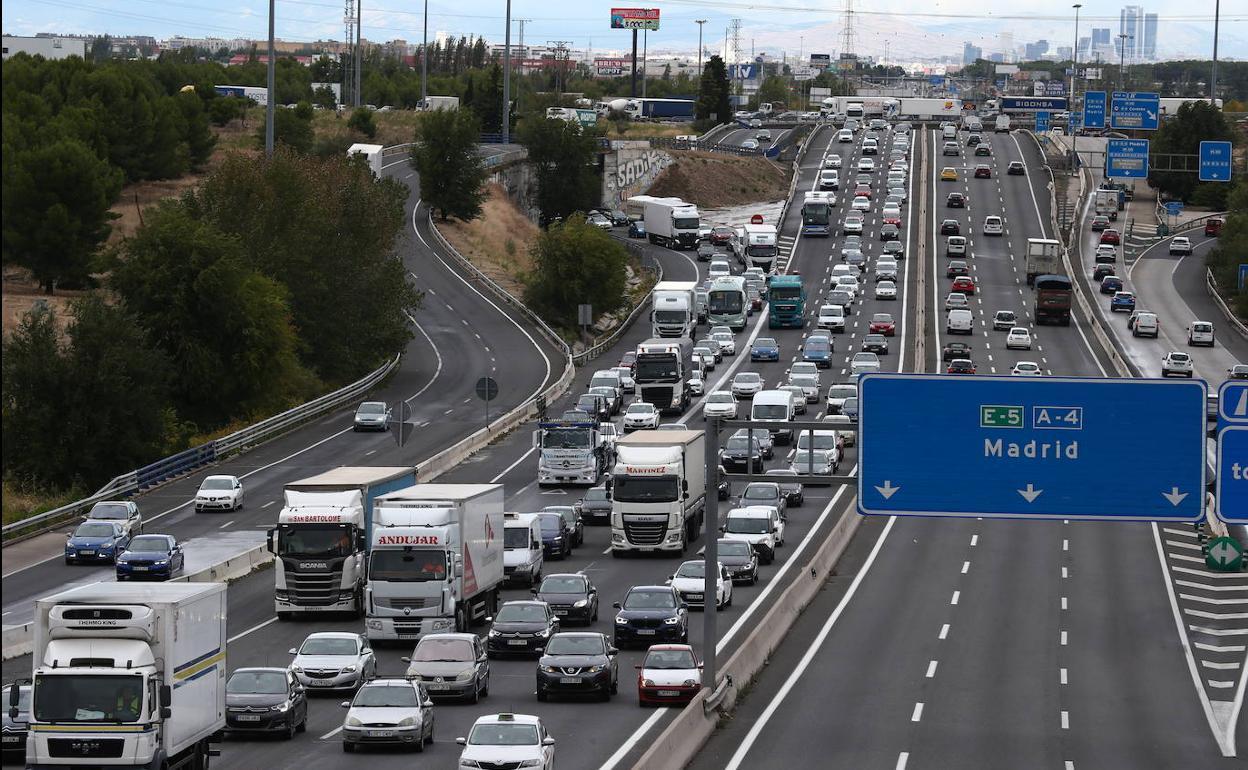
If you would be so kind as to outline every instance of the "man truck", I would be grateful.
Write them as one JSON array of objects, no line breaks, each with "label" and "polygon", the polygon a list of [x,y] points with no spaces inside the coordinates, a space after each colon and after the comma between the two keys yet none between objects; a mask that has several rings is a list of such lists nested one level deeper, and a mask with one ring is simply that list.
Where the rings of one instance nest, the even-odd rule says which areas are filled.
[{"label": "man truck", "polygon": [[691,249],[696,248],[700,235],[700,218],[696,206],[673,197],[661,198],[650,196],[633,196],[629,201],[640,205],[642,209],[642,218],[648,238],[652,243],[674,249]]},{"label": "man truck", "polygon": [[538,486],[565,484],[579,484],[596,485],[606,468],[605,452],[597,421],[590,416],[579,419],[541,421],[533,436],[534,447],[538,449]]},{"label": "man truck", "polygon": [[652,404],[662,412],[680,414],[688,408],[692,395],[687,383],[692,367],[692,342],[689,338],[678,339],[650,339],[638,345],[634,373],[635,388],[639,400]]},{"label": "man truck", "polygon": [[660,281],[652,288],[651,333],[653,337],[667,338],[693,337],[697,321],[696,291],[698,286],[697,282],[667,281]]},{"label": "man truck", "polygon": [[504,492],[501,484],[450,484],[426,483],[384,494],[375,501],[368,559],[365,632],[370,640],[412,641],[433,632],[467,632],[470,626],[496,613],[498,592],[504,578],[503,536],[504,520]]},{"label": "man truck", "polygon": [[[28,727],[26,767],[139,767],[163,770],[208,768],[211,739],[225,727],[226,586],[222,583],[172,583],[140,584],[101,582],[69,589],[36,601],[34,622],[33,695]],[[11,688],[10,715],[17,708],[18,687]]]},{"label": "man truck", "polygon": [[705,437],[703,431],[639,431],[617,441],[617,460],[612,477],[611,550],[613,558],[628,552],[684,552],[697,536],[702,524],[705,501]]},{"label": "man truck", "polygon": [[279,514],[277,527],[268,530],[268,549],[275,554],[275,607],[278,619],[288,619],[296,612],[348,611],[359,617],[364,611],[365,557],[374,502],[379,495],[416,484],[416,470],[411,467],[351,467],[343,466],[285,485],[284,506]]},{"label": "man truck", "polygon": [[801,275],[773,275],[768,278],[767,287],[768,317],[768,328],[796,327],[801,328],[805,321],[804,314],[805,292]]}]

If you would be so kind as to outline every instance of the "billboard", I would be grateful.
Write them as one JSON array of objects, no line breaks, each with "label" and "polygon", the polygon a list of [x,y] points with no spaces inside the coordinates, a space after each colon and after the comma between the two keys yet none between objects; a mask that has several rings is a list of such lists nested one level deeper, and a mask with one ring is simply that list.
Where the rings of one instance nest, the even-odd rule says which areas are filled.
[{"label": "billboard", "polygon": [[1004,64],[995,64],[995,74],[1000,75],[1009,75],[1016,74],[1020,71],[1018,65]]},{"label": "billboard", "polygon": [[831,58],[830,54],[825,54],[811,53],[809,63],[810,67],[820,70],[826,69],[831,66]]},{"label": "billboard", "polygon": [[626,8],[612,8],[610,12],[612,29],[648,30],[658,31],[660,22],[660,9]]},{"label": "billboard", "polygon": [[594,68],[595,72],[598,77],[614,77],[621,76],[630,72],[632,65],[631,58],[596,58],[594,61]]}]

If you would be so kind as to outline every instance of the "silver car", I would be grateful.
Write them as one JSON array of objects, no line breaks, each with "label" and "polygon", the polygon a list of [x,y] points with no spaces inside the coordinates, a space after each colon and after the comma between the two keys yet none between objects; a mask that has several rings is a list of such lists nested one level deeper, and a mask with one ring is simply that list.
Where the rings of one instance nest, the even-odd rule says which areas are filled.
[{"label": "silver car", "polygon": [[391,410],[385,402],[364,402],[357,408],[354,418],[353,431],[372,430],[388,431]]},{"label": "silver car", "polygon": [[142,534],[143,528],[142,517],[137,503],[130,501],[102,501],[94,504],[86,516],[86,520],[105,521],[120,524],[128,535],[132,537]]},{"label": "silver car", "polygon": [[833,453],[826,450],[812,450],[802,449],[795,452],[790,469],[800,476],[805,475],[830,475],[836,473],[837,467]]},{"label": "silver car", "polygon": [[763,381],[760,375],[755,372],[739,372],[734,376],[730,387],[732,395],[741,398],[751,398],[763,389]]},{"label": "silver car", "polygon": [[433,742],[434,721],[433,704],[422,683],[403,678],[375,679],[361,687],[352,701],[343,701],[342,707],[348,709],[343,726],[343,751],[352,753],[358,745],[369,744],[405,745],[421,753],[425,745]]},{"label": "silver car", "polygon": [[292,647],[289,652],[294,657],[289,667],[300,683],[309,690],[355,689],[373,677],[376,671],[376,659],[367,639],[360,634],[347,632],[317,632],[309,635],[298,649]]},{"label": "silver car", "polygon": [[421,682],[431,697],[459,698],[475,704],[480,697],[489,695],[489,682],[490,666],[488,658],[478,636],[470,633],[436,633],[427,635],[420,640],[410,657],[401,658],[408,664],[405,677]]}]

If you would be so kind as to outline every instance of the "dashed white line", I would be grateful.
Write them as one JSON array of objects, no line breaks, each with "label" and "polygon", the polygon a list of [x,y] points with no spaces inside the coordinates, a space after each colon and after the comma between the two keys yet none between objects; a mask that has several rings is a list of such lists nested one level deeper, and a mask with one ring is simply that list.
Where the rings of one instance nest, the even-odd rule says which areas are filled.
[{"label": "dashed white line", "polygon": [[938,635],[938,639],[942,640],[946,639],[950,629],[950,624],[942,624],[942,627]]},{"label": "dashed white line", "polygon": [[958,605],[960,598],[960,591],[955,590],[952,595],[950,603],[952,605]]},{"label": "dashed white line", "polygon": [[934,678],[937,668],[938,664],[938,660],[931,660],[927,669],[926,674],[926,678]]},{"label": "dashed white line", "polygon": [[911,719],[912,722],[920,722],[924,706],[924,703],[920,702],[916,702]]},{"label": "dashed white line", "polygon": [[261,505],[261,509],[266,508],[271,506],[275,504],[277,502],[272,500]]}]

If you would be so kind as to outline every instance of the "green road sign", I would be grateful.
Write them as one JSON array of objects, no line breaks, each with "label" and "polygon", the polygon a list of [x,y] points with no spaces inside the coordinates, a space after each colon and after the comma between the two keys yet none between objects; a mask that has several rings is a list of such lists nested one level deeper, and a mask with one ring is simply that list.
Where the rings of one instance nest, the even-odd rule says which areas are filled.
[{"label": "green road sign", "polygon": [[1024,428],[1024,408],[1020,406],[986,405],[980,405],[980,428]]},{"label": "green road sign", "polygon": [[1236,539],[1229,537],[1220,537],[1215,539],[1209,544],[1206,556],[1206,564],[1211,570],[1228,572],[1241,570],[1243,565],[1243,549]]}]

